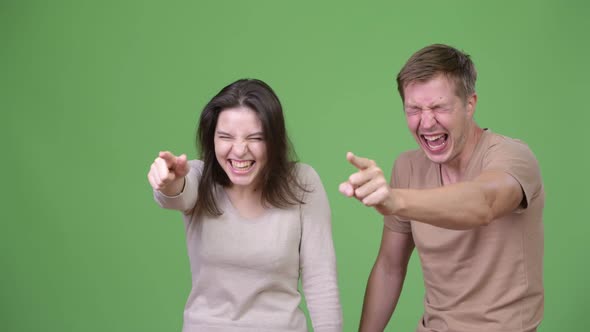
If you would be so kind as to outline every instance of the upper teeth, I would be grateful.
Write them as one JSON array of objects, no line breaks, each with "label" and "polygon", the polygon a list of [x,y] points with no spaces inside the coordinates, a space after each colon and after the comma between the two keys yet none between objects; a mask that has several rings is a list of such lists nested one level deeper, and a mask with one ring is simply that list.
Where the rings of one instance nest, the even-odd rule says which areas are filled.
[{"label": "upper teeth", "polygon": [[444,136],[444,134],[439,134],[441,135],[431,136],[424,136],[425,139],[429,141],[433,141],[438,139]]},{"label": "upper teeth", "polygon": [[249,167],[252,163],[252,161],[238,161],[232,160],[232,166],[239,168],[244,168]]}]

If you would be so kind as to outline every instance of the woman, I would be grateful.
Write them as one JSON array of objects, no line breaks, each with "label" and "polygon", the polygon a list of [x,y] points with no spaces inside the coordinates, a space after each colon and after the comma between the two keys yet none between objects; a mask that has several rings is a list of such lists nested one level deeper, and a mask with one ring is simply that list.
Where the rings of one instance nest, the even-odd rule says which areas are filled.
[{"label": "woman", "polygon": [[186,155],[176,156],[169,152],[160,152],[147,175],[156,200],[162,207],[182,211],[185,223],[187,243],[192,275],[192,288],[185,307],[183,331],[307,331],[305,315],[299,308],[301,297],[297,287],[300,275],[314,331],[341,331],[342,319],[337,285],[335,257],[331,233],[331,220],[328,200],[318,175],[310,166],[289,161],[290,148],[280,102],[270,87],[260,80],[245,79],[236,81],[223,89],[206,105],[200,117],[197,139],[201,160],[187,161]]}]

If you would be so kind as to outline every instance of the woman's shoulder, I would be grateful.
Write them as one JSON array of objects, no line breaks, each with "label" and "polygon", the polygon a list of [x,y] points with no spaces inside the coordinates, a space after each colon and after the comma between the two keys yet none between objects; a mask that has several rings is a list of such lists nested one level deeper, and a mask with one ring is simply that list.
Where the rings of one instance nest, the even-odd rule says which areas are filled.
[{"label": "woman's shoulder", "polygon": [[311,165],[299,162],[294,164],[294,172],[298,181],[304,185],[313,185],[322,182],[318,173]]},{"label": "woman's shoulder", "polygon": [[293,165],[295,169],[299,172],[308,172],[313,169],[310,165],[305,163],[299,162],[293,162]]},{"label": "woman's shoulder", "polygon": [[196,171],[201,172],[204,166],[204,162],[202,160],[194,159],[195,160],[190,160],[188,161],[189,167],[191,170],[195,170]]},{"label": "woman's shoulder", "polygon": [[310,165],[305,163],[297,162],[294,165],[295,173],[296,173],[298,177],[304,177],[312,175],[317,174],[317,173],[314,168]]}]

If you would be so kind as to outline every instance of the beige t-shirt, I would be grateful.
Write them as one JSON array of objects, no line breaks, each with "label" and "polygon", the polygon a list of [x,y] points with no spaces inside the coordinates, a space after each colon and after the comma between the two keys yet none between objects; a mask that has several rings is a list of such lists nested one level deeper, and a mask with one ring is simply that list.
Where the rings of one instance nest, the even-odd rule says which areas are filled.
[{"label": "beige t-shirt", "polygon": [[[528,146],[520,141],[493,133],[489,131],[484,131],[466,171],[465,181],[472,180],[484,170],[499,170],[508,173],[520,183],[525,197],[523,206],[507,216],[494,220],[490,225],[468,230],[449,230],[414,221],[404,221],[392,215],[384,219],[386,227],[393,231],[407,233],[411,232],[421,261],[425,285],[424,314],[416,331],[423,332],[472,332],[476,331],[497,332],[524,332],[535,331],[542,319],[544,306],[544,293],[542,276],[543,242],[542,214],[545,196],[538,163]],[[393,187],[422,189],[442,186],[440,165],[430,161],[420,149],[402,154],[395,162],[391,180]]]},{"label": "beige t-shirt", "polygon": [[305,316],[300,308],[301,296],[298,290],[298,282],[301,275],[303,289],[313,325],[315,331],[340,332],[342,323],[341,309],[337,284],[336,265],[331,226],[331,215],[327,197],[318,175],[309,165],[297,164],[298,176],[310,191],[304,198],[306,204],[293,206],[287,209],[269,208],[263,216],[255,219],[242,218],[232,204],[222,187],[216,187],[216,199],[219,207],[224,213],[219,217],[200,217],[192,214],[197,198],[197,189],[203,166],[202,161],[189,161],[190,169],[184,190],[180,195],[171,198],[155,191],[155,199],[162,207],[183,211],[186,230],[186,238],[192,275],[192,288],[185,307],[183,332],[206,331],[216,332],[249,331],[285,331],[302,332],[307,331]]}]

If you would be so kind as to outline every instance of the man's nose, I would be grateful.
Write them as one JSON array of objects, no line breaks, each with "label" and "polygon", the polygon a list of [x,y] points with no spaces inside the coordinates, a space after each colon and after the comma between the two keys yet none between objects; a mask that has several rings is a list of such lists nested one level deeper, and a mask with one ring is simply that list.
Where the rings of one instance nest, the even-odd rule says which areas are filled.
[{"label": "man's nose", "polygon": [[436,120],[435,116],[433,112],[429,110],[423,110],[421,113],[421,121],[420,123],[421,127],[426,129],[431,128],[436,124]]}]

